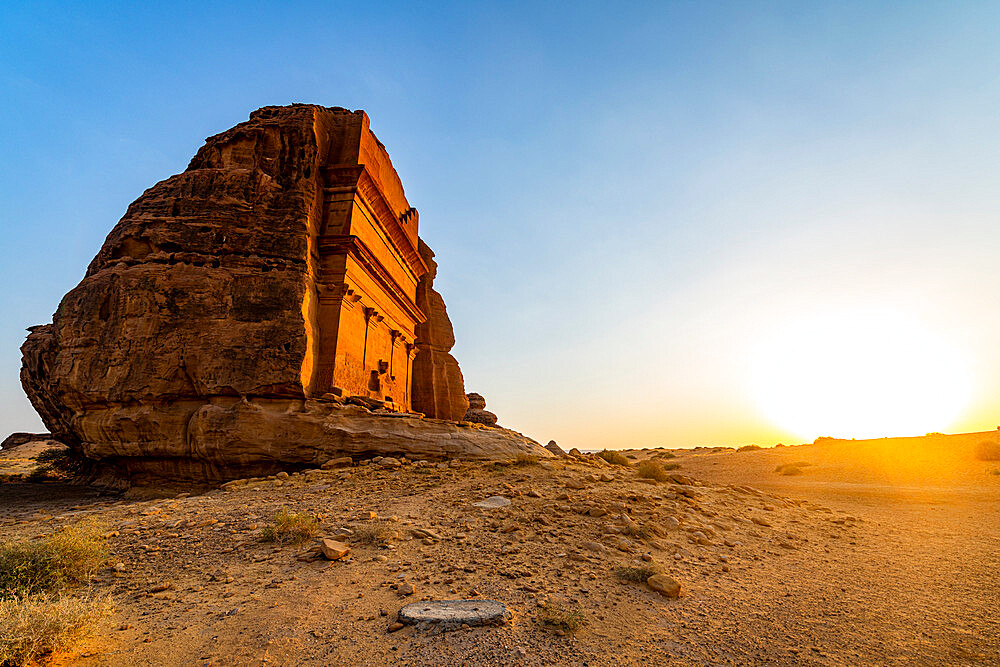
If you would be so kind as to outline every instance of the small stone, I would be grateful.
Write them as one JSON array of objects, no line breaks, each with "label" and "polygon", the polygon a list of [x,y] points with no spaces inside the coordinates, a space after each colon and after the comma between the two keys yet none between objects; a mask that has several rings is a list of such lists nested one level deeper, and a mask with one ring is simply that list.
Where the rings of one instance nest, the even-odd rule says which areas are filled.
[{"label": "small stone", "polygon": [[342,559],[350,553],[351,549],[347,544],[334,540],[325,538],[320,540],[319,548],[323,556],[329,560],[334,561]]},{"label": "small stone", "polygon": [[600,479],[601,482],[611,482],[615,480],[615,477],[609,473],[602,473],[599,479]]},{"label": "small stone", "polygon": [[751,516],[751,521],[755,524],[761,526],[767,527],[771,527],[772,525],[768,520],[760,516]]},{"label": "small stone", "polygon": [[162,582],[157,584],[150,588],[149,593],[157,593],[166,591],[174,587],[171,582]]},{"label": "small stone", "polygon": [[392,457],[385,457],[378,461],[378,465],[383,468],[399,468],[402,464],[399,459]]},{"label": "small stone", "polygon": [[353,467],[353,461],[351,457],[347,456],[345,457],[340,457],[331,459],[322,464],[321,468],[325,470],[346,467]]},{"label": "small stone", "polygon": [[398,589],[397,589],[400,594],[406,596],[413,595],[416,591],[414,584],[406,582],[399,585]]},{"label": "small stone", "polygon": [[646,582],[648,586],[665,597],[675,598],[679,597],[681,590],[681,586],[678,581],[666,574],[656,574],[649,577]]},{"label": "small stone", "polygon": [[386,630],[390,633],[395,632],[403,628],[404,624],[397,621],[390,624]]},{"label": "small stone", "polygon": [[509,506],[512,502],[510,500],[501,496],[492,496],[482,501],[473,503],[473,506],[486,509],[495,509]]},{"label": "small stone", "polygon": [[586,488],[585,482],[574,478],[569,480],[564,483],[565,488],[576,490],[580,490]]}]

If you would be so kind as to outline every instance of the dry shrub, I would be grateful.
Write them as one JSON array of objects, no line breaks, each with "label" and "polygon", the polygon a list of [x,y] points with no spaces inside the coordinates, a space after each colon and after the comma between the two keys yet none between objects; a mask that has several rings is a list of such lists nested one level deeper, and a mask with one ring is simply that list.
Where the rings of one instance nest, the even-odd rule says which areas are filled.
[{"label": "dry shrub", "polygon": [[537,616],[538,623],[545,629],[561,634],[576,632],[584,623],[584,613],[577,608],[569,609],[554,603],[547,603],[540,606]]},{"label": "dry shrub", "polygon": [[983,461],[1000,461],[1000,442],[992,440],[985,440],[978,443],[974,449],[974,454],[977,459]]},{"label": "dry shrub", "polygon": [[809,462],[801,461],[777,465],[774,472],[787,476],[791,476],[803,474],[803,468],[813,465]]},{"label": "dry shrub", "polygon": [[643,584],[650,577],[661,572],[660,569],[652,565],[644,566],[623,566],[615,567],[613,571],[615,577],[622,581]]},{"label": "dry shrub", "polygon": [[113,610],[109,599],[51,598],[43,596],[0,600],[0,665],[24,666],[56,650],[66,648],[74,642],[92,633],[100,622]]},{"label": "dry shrub", "polygon": [[286,508],[281,508],[276,514],[272,523],[261,529],[261,540],[268,542],[274,542],[280,545],[290,544],[298,545],[314,537],[319,532],[319,521],[314,517],[306,513],[295,513]]},{"label": "dry shrub", "polygon": [[539,461],[539,457],[524,453],[518,453],[513,462],[513,466],[526,466],[538,464]]},{"label": "dry shrub", "polygon": [[630,462],[627,457],[616,451],[611,451],[605,449],[596,455],[611,464],[626,467],[630,466]]},{"label": "dry shrub", "polygon": [[741,446],[736,449],[737,452],[754,451],[764,449],[760,446],[755,444],[750,444]]},{"label": "dry shrub", "polygon": [[0,545],[0,600],[26,596],[44,592],[60,590],[70,586],[86,583],[107,560],[107,549],[100,524],[92,522],[84,522],[64,528],[45,539],[27,542],[7,542]]},{"label": "dry shrub", "polygon": [[650,536],[651,532],[647,527],[637,523],[630,523],[622,526],[622,532],[625,534],[635,538],[644,539]]},{"label": "dry shrub", "polygon": [[658,461],[650,460],[640,462],[637,469],[637,476],[641,478],[653,479],[660,482],[664,482],[669,481],[670,477],[664,467]]},{"label": "dry shrub", "polygon": [[657,455],[659,458],[670,459],[676,458],[676,454],[675,454],[671,452],[664,452]]},{"label": "dry shrub", "polygon": [[395,535],[395,531],[386,521],[377,519],[364,524],[354,529],[351,540],[357,544],[373,546],[381,546],[389,542]]}]

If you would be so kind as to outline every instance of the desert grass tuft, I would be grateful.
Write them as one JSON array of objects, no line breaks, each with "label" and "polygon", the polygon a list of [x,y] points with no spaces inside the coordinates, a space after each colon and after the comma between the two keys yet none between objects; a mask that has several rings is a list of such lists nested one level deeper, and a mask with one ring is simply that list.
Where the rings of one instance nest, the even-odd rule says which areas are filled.
[{"label": "desert grass tuft", "polygon": [[361,545],[376,546],[381,546],[386,544],[395,536],[395,532],[388,522],[380,519],[376,519],[355,528],[351,540],[356,543]]},{"label": "desert grass tuft", "polygon": [[1000,461],[1000,441],[990,440],[983,440],[976,445],[974,449],[974,454],[977,459],[983,461]]},{"label": "desert grass tuft", "polygon": [[652,565],[646,565],[644,566],[619,566],[614,568],[613,573],[616,578],[622,581],[643,584],[650,577],[661,572],[660,569]]},{"label": "desert grass tuft", "polygon": [[524,453],[518,453],[513,461],[513,466],[527,466],[539,464],[539,457]]},{"label": "desert grass tuft", "polygon": [[274,542],[280,545],[292,544],[298,545],[314,537],[319,532],[319,520],[305,512],[298,513],[292,512],[287,508],[282,508],[276,513],[273,521],[261,529],[261,540],[267,542]]},{"label": "desert grass tuft", "polygon": [[540,606],[537,615],[537,619],[542,628],[560,634],[573,633],[580,629],[584,622],[584,614],[579,608],[567,608],[551,602]]},{"label": "desert grass tuft", "polygon": [[605,461],[611,464],[626,467],[630,467],[630,462],[627,457],[619,452],[606,449],[596,454]]},{"label": "desert grass tuft", "polygon": [[651,531],[646,527],[637,523],[628,523],[622,527],[622,532],[626,535],[640,539],[648,538],[651,534]]},{"label": "desert grass tuft", "polygon": [[61,590],[68,587],[86,583],[106,561],[108,553],[101,526],[94,522],[83,522],[63,529],[44,539],[32,541],[10,541],[0,544],[0,599],[8,599]]},{"label": "desert grass tuft", "polygon": [[637,468],[637,477],[651,479],[661,482],[669,481],[670,477],[662,464],[657,461],[651,460],[647,460],[640,463]]},{"label": "desert grass tuft", "polygon": [[798,462],[787,463],[778,465],[775,469],[775,472],[785,476],[803,475],[803,469],[814,464],[804,461],[796,461]]},{"label": "desert grass tuft", "polygon": [[3,599],[0,603],[0,665],[19,667],[33,663],[56,650],[67,648],[75,642],[93,633],[99,624],[113,609],[109,599],[55,598],[40,595],[31,597]]}]

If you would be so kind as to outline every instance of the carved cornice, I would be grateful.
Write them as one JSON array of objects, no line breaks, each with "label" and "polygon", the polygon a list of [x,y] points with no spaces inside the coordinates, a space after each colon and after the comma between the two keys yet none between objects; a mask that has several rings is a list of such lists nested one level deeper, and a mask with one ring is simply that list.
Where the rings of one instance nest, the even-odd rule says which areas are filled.
[{"label": "carved cornice", "polygon": [[349,254],[367,272],[400,307],[407,314],[416,322],[420,323],[426,321],[426,317],[416,304],[406,293],[384,267],[372,251],[359,237],[352,235],[340,235],[336,236],[320,236],[318,242],[318,246],[321,257],[330,255]]},{"label": "carved cornice", "polygon": [[416,243],[406,231],[406,227],[417,227],[418,219],[418,212],[412,207],[397,217],[380,189],[365,165],[349,164],[323,167],[326,194],[348,193],[353,190],[386,236],[396,252],[403,258],[418,280],[428,269],[419,254]]}]

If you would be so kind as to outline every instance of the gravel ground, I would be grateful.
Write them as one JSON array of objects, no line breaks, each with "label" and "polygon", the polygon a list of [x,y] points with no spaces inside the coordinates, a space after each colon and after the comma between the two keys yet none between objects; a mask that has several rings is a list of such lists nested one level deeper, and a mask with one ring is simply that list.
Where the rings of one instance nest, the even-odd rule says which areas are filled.
[{"label": "gravel ground", "polygon": [[[0,484],[0,535],[33,538],[75,521],[96,519],[108,527],[112,566],[102,571],[92,588],[115,599],[117,610],[98,636],[52,662],[91,665],[241,665],[245,664],[428,665],[1000,664],[1000,607],[995,574],[1000,563],[1000,486],[995,477],[963,473],[963,486],[852,483],[829,449],[807,446],[752,452],[692,450],[634,452],[632,456],[681,464],[674,481],[652,485],[636,478],[634,470],[591,461],[521,466],[470,462],[448,467],[410,462],[395,470],[372,466],[297,474],[176,497],[142,500],[102,496],[91,490],[50,484]],[[439,633],[410,627],[388,632],[399,608],[414,600],[473,598],[502,600],[514,615],[508,625]],[[299,560],[308,546],[279,548],[259,541],[260,530],[282,506],[319,516],[322,536],[353,529],[351,558],[337,562]],[[651,564],[682,582],[682,596],[668,599],[640,583],[621,582],[613,568]],[[543,612],[552,607],[580,613],[581,628],[561,636],[540,624]],[[811,458],[818,461],[799,477],[777,475],[775,465]],[[496,494],[512,500],[509,507],[482,510],[472,504]],[[359,537],[378,528],[389,541],[383,545],[363,544]],[[414,585],[412,596],[398,592],[404,582]]]}]

